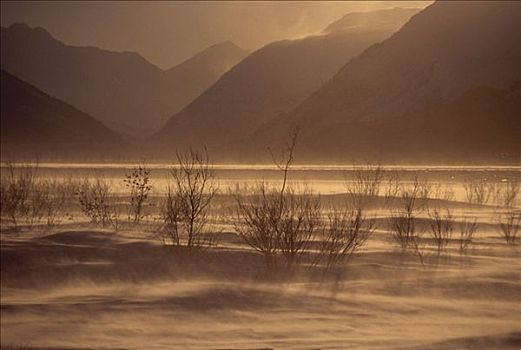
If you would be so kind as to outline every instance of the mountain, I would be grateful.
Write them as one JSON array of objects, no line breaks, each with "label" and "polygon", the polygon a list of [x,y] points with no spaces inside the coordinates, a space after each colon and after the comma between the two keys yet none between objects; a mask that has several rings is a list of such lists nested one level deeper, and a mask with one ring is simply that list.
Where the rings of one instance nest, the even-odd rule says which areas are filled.
[{"label": "mountain", "polygon": [[394,8],[392,9],[388,9],[365,12],[352,12],[348,13],[338,20],[330,24],[324,29],[323,33],[340,33],[348,31],[354,31],[365,30],[369,28],[373,30],[388,30],[394,32],[405,23],[420,10],[416,8]]},{"label": "mountain", "polygon": [[[223,73],[227,71],[246,56],[249,52],[240,48],[230,41],[227,41],[222,43],[216,44],[200,52],[189,59],[165,72],[168,81],[174,82],[176,86],[175,94],[172,94],[172,98],[176,98],[179,102],[175,104],[183,107],[196,98],[205,90],[221,77]],[[166,122],[172,111],[171,109],[168,114],[164,116],[163,122]]]},{"label": "mountain", "polygon": [[[411,112],[403,116],[403,122],[398,124],[390,120],[384,119],[380,128],[380,133],[377,137],[380,141],[380,151],[388,159],[395,155],[408,156],[412,159],[419,160],[428,158],[438,162],[469,160],[474,161],[486,160],[491,163],[499,161],[521,161],[521,80],[506,89],[501,89],[489,87],[479,87],[468,90],[454,100],[448,101],[432,101],[420,110]],[[371,147],[372,151],[379,148]]]},{"label": "mountain", "polygon": [[83,156],[87,157],[106,158],[122,153],[129,145],[121,137],[87,114],[82,112],[68,104],[52,97],[6,72],[1,70],[1,112],[0,116],[1,130],[0,134],[2,159],[23,156],[33,158],[39,156],[50,158],[73,157],[77,160]]},{"label": "mountain", "polygon": [[[334,75],[345,63],[371,45],[385,39],[402,26],[417,9],[396,9],[356,14],[358,27],[349,29],[339,24],[335,25],[325,33],[296,40],[286,40],[272,43],[254,52],[221,77],[218,81],[190,104],[170,119],[163,129],[152,138],[156,150],[170,151],[172,147],[179,147],[205,144],[211,148],[219,147],[224,152],[233,152],[232,146],[236,141],[247,137],[257,128],[282,114],[290,111]],[[365,17],[367,25],[362,24]]]},{"label": "mountain", "polygon": [[226,71],[247,55],[247,51],[241,49],[229,42],[214,45],[175,67],[165,71],[150,63],[137,53],[129,52],[114,52],[91,47],[80,47],[67,45],[57,40],[42,28],[31,28],[23,24],[14,24],[9,27],[1,29],[1,68],[46,92],[78,107],[118,132],[140,137],[146,136],[160,128],[172,113],[179,110],[188,104],[213,83]]},{"label": "mountain", "polygon": [[421,108],[402,115],[398,122],[391,118],[381,118],[367,121],[363,120],[353,120],[305,134],[298,152],[308,159],[314,161],[335,160],[344,162],[365,160],[382,161],[393,163],[418,163],[457,164],[462,162],[511,163],[521,161],[521,125],[519,117],[521,113],[521,84],[518,83],[507,89],[500,89],[489,87],[479,87],[468,90],[454,100],[433,100]]},{"label": "mountain", "polygon": [[[501,144],[502,135],[510,140],[519,128],[512,129],[510,122],[503,123],[503,118],[510,118],[500,113],[502,106],[498,105],[488,113],[483,101],[474,101],[482,110],[475,110],[476,118],[489,121],[474,125],[472,114],[438,110],[434,113],[431,106],[438,104],[462,103],[460,98],[474,89],[483,87],[508,91],[521,80],[521,2],[436,2],[416,15],[396,33],[386,40],[369,48],[348,63],[327,83],[284,118],[260,128],[250,142],[251,148],[272,144],[296,125],[301,126],[301,152],[311,157],[332,160],[388,156],[393,142],[407,145],[392,155],[405,162],[410,158],[428,161],[429,157],[437,157],[435,148],[427,147],[425,138],[418,138],[416,134],[427,136],[430,134],[416,129],[422,125],[434,128],[432,138],[439,138],[437,145],[446,140],[452,144],[452,154],[447,154],[449,159],[466,154],[477,160],[482,156],[481,151],[485,148],[494,149],[497,159],[519,160],[520,143]],[[489,136],[478,138],[484,143],[473,152],[464,152],[476,133]],[[457,128],[461,133],[459,137],[450,136]],[[518,97],[518,93],[510,91],[512,95]],[[473,133],[464,132],[465,127]],[[497,122],[496,128],[489,128]],[[470,160],[465,156],[460,160]]]}]

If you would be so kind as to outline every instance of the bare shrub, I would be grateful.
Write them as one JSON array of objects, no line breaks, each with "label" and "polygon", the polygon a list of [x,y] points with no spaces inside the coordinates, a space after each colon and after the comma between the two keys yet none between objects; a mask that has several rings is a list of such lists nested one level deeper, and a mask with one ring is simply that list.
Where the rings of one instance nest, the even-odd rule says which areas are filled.
[{"label": "bare shrub", "polygon": [[43,192],[46,194],[43,203],[42,211],[46,221],[46,225],[50,227],[53,226],[59,222],[59,215],[63,212],[66,200],[65,196],[62,196],[63,192],[59,191],[59,184],[54,181],[50,181],[43,184],[45,188]]},{"label": "bare shrub", "polygon": [[408,248],[411,244],[411,243],[415,238],[416,231],[415,226],[416,228],[415,218],[413,212],[405,212],[403,213],[393,214],[390,219],[389,225],[394,241],[399,244],[401,248]]},{"label": "bare shrub", "polygon": [[500,193],[500,204],[507,207],[514,207],[516,204],[516,200],[518,196],[521,189],[521,186],[519,181],[507,181],[504,185]]},{"label": "bare shrub", "polygon": [[[10,191],[9,184],[5,181],[0,181],[0,218],[2,223],[8,220],[12,222],[13,220],[12,218],[13,214],[12,214],[15,202]],[[16,214],[15,216],[14,224],[16,224]]]},{"label": "bare shrub", "polygon": [[52,205],[50,197],[50,189],[46,182],[40,181],[34,181],[29,191],[29,196],[27,201],[25,210],[24,214],[27,222],[31,225],[40,222],[45,214],[45,208]]},{"label": "bare shrub", "polygon": [[481,179],[468,179],[463,183],[463,187],[465,192],[467,202],[472,203],[483,205],[483,204],[487,204],[489,200],[495,191],[495,185],[492,183],[487,183],[486,179],[479,178]]},{"label": "bare shrub", "polygon": [[71,181],[62,181],[41,179],[37,176],[38,164],[34,165],[23,165],[16,168],[12,165],[6,166],[6,174],[2,177],[0,191],[0,209],[2,220],[6,219],[16,228],[21,221],[31,225],[44,223],[47,227],[51,227],[58,223],[61,217],[66,212],[66,205],[68,200],[73,197],[76,190],[76,185]]},{"label": "bare shrub", "polygon": [[335,266],[340,266],[348,262],[351,258],[366,242],[368,238],[375,228],[375,224],[374,220],[367,219],[361,208],[356,210],[344,211],[333,210],[328,216],[328,224],[324,231],[324,239],[321,244],[320,249],[319,259],[324,261],[325,269],[330,269]]},{"label": "bare shrub", "polygon": [[168,188],[166,196],[162,202],[160,216],[162,223],[158,231],[158,239],[165,245],[180,246],[180,233],[181,211],[181,205],[179,199],[172,190]]},{"label": "bare shrub", "polygon": [[117,226],[117,212],[112,209],[109,202],[110,193],[110,189],[107,183],[104,182],[99,179],[93,182],[86,179],[79,186],[76,195],[81,211],[90,219],[92,223],[105,227],[109,225]]},{"label": "bare shrub", "polygon": [[17,169],[11,164],[7,164],[7,176],[2,176],[1,197],[1,205],[0,209],[2,218],[6,218],[16,228],[21,218],[26,218],[31,212],[31,193],[35,187],[36,175],[39,166],[28,165],[22,166]]},{"label": "bare shrub", "polygon": [[439,182],[433,185],[432,186],[432,194],[433,198],[449,201],[453,200],[454,196],[454,191],[451,184],[443,184]]},{"label": "bare shrub", "polygon": [[412,249],[419,258],[421,263],[423,264],[423,254],[420,245],[421,233],[417,228],[417,223],[416,223],[418,212],[422,209],[418,202],[418,198],[420,189],[419,180],[415,178],[414,182],[409,186],[401,191],[401,196],[400,200],[401,204],[400,208],[396,211],[391,213],[389,221],[389,227],[393,240],[403,249]]},{"label": "bare shrub", "polygon": [[423,181],[416,175],[411,183],[402,186],[400,193],[400,201],[404,210],[410,210],[418,212],[422,212],[425,208],[426,202],[423,196],[426,192],[425,191],[425,185]]},{"label": "bare shrub", "polygon": [[267,268],[272,269],[277,266],[277,257],[279,253],[288,269],[299,263],[304,253],[307,249],[315,234],[320,223],[320,199],[309,193],[297,194],[290,188],[286,188],[282,199],[277,189],[270,189],[264,184],[260,184],[254,194],[247,198],[237,195],[236,200],[237,206],[235,227],[238,233],[248,245],[261,253],[264,257]]},{"label": "bare shrub", "polygon": [[288,269],[292,269],[293,265],[297,264],[314,236],[319,221],[320,213],[320,199],[313,197],[311,193],[305,192],[300,195],[295,194],[293,190],[287,188],[288,177],[290,168],[294,160],[294,154],[300,129],[297,127],[290,136],[290,140],[285,149],[281,152],[280,160],[276,160],[272,152],[272,157],[275,164],[282,173],[282,183],[276,200],[266,204],[275,204],[275,216],[272,215],[271,228],[274,232],[276,240],[276,249],[280,251]]},{"label": "bare shrub", "polygon": [[430,198],[433,193],[433,189],[431,184],[426,180],[420,180],[417,176],[414,181],[416,182],[417,190],[418,197],[426,199]]},{"label": "bare shrub", "polygon": [[501,234],[504,238],[507,244],[513,245],[517,243],[517,236],[519,231],[521,220],[521,213],[519,212],[510,211],[510,212],[499,214],[497,219],[499,226],[499,230]]},{"label": "bare shrub", "polygon": [[440,254],[445,250],[452,238],[453,229],[454,223],[454,219],[452,213],[447,208],[444,216],[439,209],[435,209],[431,212],[429,212],[429,220],[430,233],[433,240],[435,242],[438,254]]},{"label": "bare shrub", "polygon": [[291,268],[295,264],[299,263],[300,259],[308,247],[315,233],[320,222],[320,202],[318,198],[313,196],[309,193],[305,193],[300,195],[295,194],[290,188],[283,198],[282,209],[279,213],[275,222],[274,228],[276,232],[277,246],[286,263],[287,268]]},{"label": "bare shrub", "polygon": [[346,189],[348,194],[348,198],[353,208],[365,208],[379,195],[381,184],[384,178],[383,168],[379,165],[370,165],[370,164],[363,167],[353,169],[353,175],[350,180],[346,175]]},{"label": "bare shrub", "polygon": [[191,149],[184,153],[177,152],[177,163],[171,170],[171,174],[174,181],[173,187],[168,189],[167,195],[162,207],[161,217],[163,224],[158,232],[159,238],[165,243],[180,245],[184,242],[188,248],[201,248],[209,246],[213,243],[215,236],[206,231],[209,221],[209,211],[211,203],[217,192],[217,188],[213,182],[214,177],[213,168],[209,160],[207,150],[200,151]]},{"label": "bare shrub", "polygon": [[388,172],[387,177],[386,175],[385,196],[385,202],[388,206],[389,205],[393,199],[398,197],[401,191],[402,187],[402,185],[397,172],[393,171],[394,172]]},{"label": "bare shrub", "polygon": [[143,207],[151,189],[150,180],[150,170],[146,167],[145,162],[134,167],[131,172],[127,173],[124,180],[125,185],[130,191],[130,197],[129,216],[135,223],[139,223],[144,218]]},{"label": "bare shrub", "polygon": [[236,195],[237,211],[235,226],[237,232],[248,245],[261,253],[264,257],[266,266],[268,270],[275,268],[277,264],[276,258],[278,241],[277,236],[278,232],[275,228],[279,219],[280,206],[279,201],[280,199],[278,191],[270,191],[263,183],[258,186],[255,194],[251,196],[248,201],[241,196]]},{"label": "bare shrub", "polygon": [[43,217],[48,228],[52,227],[60,223],[63,216],[67,215],[68,211],[67,205],[70,200],[74,198],[75,193],[78,191],[79,185],[75,182],[69,179],[70,180],[62,181],[52,180],[42,181],[39,186],[44,187],[46,195],[43,207]]},{"label": "bare shrub", "polygon": [[470,245],[472,242],[473,236],[476,231],[478,227],[478,225],[476,219],[472,220],[469,220],[465,219],[459,223],[460,237],[460,253],[464,253]]},{"label": "bare shrub", "polygon": [[294,152],[299,132],[298,128],[291,134],[290,141],[282,153],[280,161],[273,161],[282,173],[282,183],[279,189],[273,188],[269,190],[265,184],[260,184],[255,192],[248,200],[236,194],[237,212],[236,230],[247,244],[263,254],[267,268],[272,269],[277,266],[277,258],[279,251],[288,270],[298,263],[312,240],[320,222],[320,199],[307,192],[296,194],[293,189],[288,188],[288,179],[289,171],[294,159]]}]

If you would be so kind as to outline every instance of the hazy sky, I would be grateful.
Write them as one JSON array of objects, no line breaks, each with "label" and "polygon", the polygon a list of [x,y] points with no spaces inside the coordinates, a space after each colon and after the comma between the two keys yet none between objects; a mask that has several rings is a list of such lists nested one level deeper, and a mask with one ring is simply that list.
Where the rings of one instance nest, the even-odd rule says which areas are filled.
[{"label": "hazy sky", "polygon": [[40,26],[48,30],[54,37],[68,44],[97,46],[104,49],[134,51],[138,52],[151,62],[163,68],[169,68],[212,44],[229,40],[246,49],[254,50],[272,41],[298,37],[319,32],[329,24],[349,12],[396,7],[426,7],[430,2],[411,1],[335,2],[156,2],[89,2],[44,1],[30,2],[1,1],[1,22],[4,27],[16,22],[23,22],[33,26]]}]

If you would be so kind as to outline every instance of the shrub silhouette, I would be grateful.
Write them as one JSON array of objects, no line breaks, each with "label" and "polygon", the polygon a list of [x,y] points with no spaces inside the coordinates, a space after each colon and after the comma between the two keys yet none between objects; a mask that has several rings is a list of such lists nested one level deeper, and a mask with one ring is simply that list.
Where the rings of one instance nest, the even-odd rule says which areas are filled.
[{"label": "shrub silhouette", "polygon": [[137,224],[144,218],[143,207],[148,197],[149,193],[152,188],[150,184],[150,172],[144,162],[133,168],[131,172],[127,173],[124,180],[125,185],[130,191],[129,216]]},{"label": "shrub silhouette", "polygon": [[162,225],[158,232],[160,240],[166,244],[181,245],[184,241],[188,248],[201,248],[212,244],[215,236],[209,235],[207,231],[209,210],[212,201],[217,193],[217,188],[214,184],[214,178],[213,167],[210,162],[206,148],[202,151],[191,149],[184,153],[177,152],[177,164],[169,171],[174,181],[173,186],[168,188],[168,192],[163,204],[161,213]]}]

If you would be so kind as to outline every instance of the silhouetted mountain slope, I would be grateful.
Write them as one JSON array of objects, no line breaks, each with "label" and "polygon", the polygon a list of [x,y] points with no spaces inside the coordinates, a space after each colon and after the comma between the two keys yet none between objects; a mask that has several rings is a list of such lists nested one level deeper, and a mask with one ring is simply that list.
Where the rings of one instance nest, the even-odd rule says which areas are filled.
[{"label": "silhouetted mountain slope", "polygon": [[385,30],[396,31],[414,15],[420,10],[416,8],[395,8],[391,9],[388,9],[365,12],[356,12],[348,13],[338,20],[332,23],[325,28],[323,32],[326,33],[340,33],[348,31],[358,31],[370,28],[373,30]]},{"label": "silhouetted mountain slope", "polygon": [[[227,71],[242,59],[247,56],[249,52],[240,48],[231,42],[227,41],[222,43],[216,44],[202,51],[180,64],[166,71],[167,80],[177,83],[178,88],[174,95],[181,101],[192,101],[197,97],[221,77],[223,73]],[[183,102],[184,106],[188,103]]]},{"label": "silhouetted mountain slope", "polygon": [[386,23],[383,30],[372,12],[357,14],[368,19],[368,24],[348,31],[338,25],[338,31],[332,30],[327,34],[308,37],[298,40],[289,40],[272,43],[254,52],[225,74],[211,87],[184,109],[173,117],[153,139],[167,150],[175,146],[199,145],[205,144],[211,147],[221,147],[226,153],[226,146],[239,139],[246,138],[259,126],[291,110],[334,75],[348,60],[359,54],[370,45],[386,38],[395,30],[399,28],[414,11],[408,9],[393,9],[381,13],[377,16]]},{"label": "silhouetted mountain slope", "polygon": [[83,156],[101,158],[109,158],[126,150],[129,145],[118,135],[90,116],[78,110],[70,105],[52,97],[2,70],[1,75],[1,149],[2,157],[22,156],[33,157],[40,156],[48,158],[73,157],[77,159]]},{"label": "silhouetted mountain slope", "polygon": [[192,58],[169,70],[165,71],[151,64],[138,54],[130,52],[113,52],[92,47],[78,47],[66,45],[52,37],[48,32],[41,28],[31,28],[22,24],[15,24],[1,30],[1,60],[2,68],[56,97],[73,104],[103,122],[114,130],[136,136],[145,136],[159,129],[172,113],[184,107],[214,82],[227,70],[243,58],[248,53],[228,42],[212,46]]},{"label": "silhouetted mountain slope", "polygon": [[[438,131],[431,141],[433,145],[449,139],[453,148],[448,157],[470,153],[477,159],[485,149],[495,150],[497,156],[514,157],[519,154],[520,143],[501,143],[503,131],[507,139],[512,136],[513,130],[507,128],[502,118],[507,118],[500,113],[502,106],[498,105],[487,114],[485,106],[480,117],[488,123],[474,123],[471,114],[448,111],[449,119],[438,109],[436,113],[423,110],[437,101],[458,100],[465,92],[483,86],[507,90],[516,82],[521,80],[521,2],[437,2],[413,17],[402,29],[380,44],[374,45],[343,67],[334,78],[301,104],[287,117],[260,129],[252,140],[262,145],[270,144],[284,135],[296,124],[302,127],[302,148],[316,157],[323,156],[331,159],[340,158],[376,156],[382,150],[388,157],[391,153],[380,142],[380,138],[387,139],[394,134],[395,143],[407,145],[397,157],[405,161],[409,151],[426,159],[437,152],[436,147],[427,147],[425,138],[416,135],[429,136],[420,129],[421,124]],[[468,148],[477,134],[489,136],[476,138],[487,144],[475,144],[473,150]],[[451,135],[462,131],[467,126],[472,133],[463,132],[459,138]],[[422,153],[413,141],[422,143]],[[377,125],[383,129],[375,133]],[[437,118],[437,120],[422,120],[425,118]],[[488,127],[497,122],[496,128]],[[477,126],[485,128],[480,131]]]},{"label": "silhouetted mountain slope", "polygon": [[[347,121],[329,125],[328,129],[320,129],[306,133],[302,141],[301,153],[305,154],[308,159],[323,159],[325,155],[331,160],[331,155],[344,161],[357,160],[384,160],[388,162],[406,163],[435,162],[439,163],[478,162],[509,162],[521,160],[521,95],[520,84],[506,90],[487,87],[471,89],[453,101],[445,100],[432,101],[420,109],[411,111],[400,117],[399,121],[387,118],[382,118],[368,121],[360,120]],[[335,141],[328,144],[328,140]]]}]

